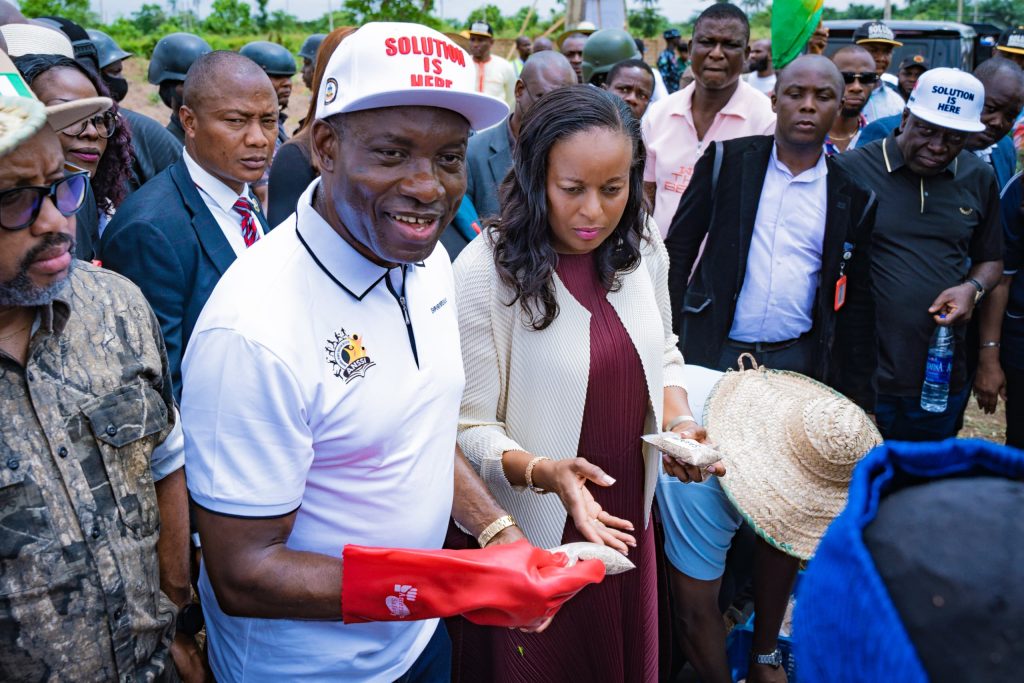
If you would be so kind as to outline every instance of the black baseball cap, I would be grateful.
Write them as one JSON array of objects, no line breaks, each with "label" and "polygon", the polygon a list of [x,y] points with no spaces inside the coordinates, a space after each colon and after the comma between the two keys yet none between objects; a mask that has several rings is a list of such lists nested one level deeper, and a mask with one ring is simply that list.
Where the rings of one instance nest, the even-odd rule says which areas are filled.
[{"label": "black baseball cap", "polygon": [[997,41],[996,46],[996,50],[1018,54],[1024,54],[1024,26],[1017,26],[1008,28],[1002,32]]},{"label": "black baseball cap", "polygon": [[471,36],[475,35],[492,38],[494,37],[493,30],[490,24],[486,22],[481,21],[477,22],[471,22],[468,32]]},{"label": "black baseball cap", "polygon": [[901,70],[911,67],[918,67],[925,71],[931,68],[928,59],[924,55],[918,54],[905,57],[900,63],[899,68]]},{"label": "black baseball cap", "polygon": [[880,43],[892,45],[898,47],[904,44],[896,40],[895,36],[891,28],[881,21],[876,20],[867,22],[857,28],[853,34],[853,42],[857,44],[872,43]]}]

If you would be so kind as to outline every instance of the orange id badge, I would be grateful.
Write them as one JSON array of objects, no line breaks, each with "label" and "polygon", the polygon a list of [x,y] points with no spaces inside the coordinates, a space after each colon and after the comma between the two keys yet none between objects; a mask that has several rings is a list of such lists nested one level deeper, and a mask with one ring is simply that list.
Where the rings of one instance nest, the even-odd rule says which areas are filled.
[{"label": "orange id badge", "polygon": [[844,274],[839,277],[836,283],[835,289],[834,308],[835,311],[839,311],[845,303],[847,287],[847,276]]}]

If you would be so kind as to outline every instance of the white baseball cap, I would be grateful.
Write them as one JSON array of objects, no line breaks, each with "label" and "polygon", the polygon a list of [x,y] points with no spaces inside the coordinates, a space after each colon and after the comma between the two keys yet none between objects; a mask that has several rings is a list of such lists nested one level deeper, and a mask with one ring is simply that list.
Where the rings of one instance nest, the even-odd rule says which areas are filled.
[{"label": "white baseball cap", "polygon": [[981,132],[987,127],[980,120],[984,105],[985,93],[983,84],[971,74],[953,68],[941,67],[931,69],[921,74],[908,100],[907,107],[913,115],[931,124],[954,130],[966,132]]},{"label": "white baseball cap", "polygon": [[[5,101],[4,107],[12,107],[16,104],[22,120],[17,124],[21,131],[21,138],[10,138],[7,144],[0,144],[0,153],[5,153],[35,133],[42,124],[35,125],[36,118],[21,115],[33,111],[39,103],[37,98],[6,53],[0,50],[0,97],[13,98],[22,102]],[[49,123],[53,130],[59,131],[112,108],[112,100],[107,97],[89,97],[44,107],[45,117],[44,123]],[[0,132],[5,128],[0,122]],[[9,146],[11,141],[17,142],[13,146]],[[35,128],[29,129],[32,124]]]},{"label": "white baseball cap", "polygon": [[444,34],[420,24],[391,22],[372,22],[364,25],[344,40],[333,53],[325,70],[318,95],[316,119],[325,119],[335,114],[397,106],[432,106],[451,110],[464,116],[476,131],[501,123],[508,115],[509,109],[505,102],[475,90],[476,70],[469,55]]}]

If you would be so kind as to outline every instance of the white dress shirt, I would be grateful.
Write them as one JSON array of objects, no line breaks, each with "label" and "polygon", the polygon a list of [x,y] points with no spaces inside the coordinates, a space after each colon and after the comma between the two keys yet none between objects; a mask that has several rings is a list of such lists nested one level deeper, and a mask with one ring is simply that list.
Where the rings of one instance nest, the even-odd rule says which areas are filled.
[{"label": "white dress shirt", "polygon": [[[232,208],[239,197],[247,199],[256,211],[256,206],[247,183],[240,194],[236,193],[228,186],[201,167],[185,149],[183,156],[188,172],[196,186],[202,199],[226,237],[236,256],[240,256],[247,250],[241,227],[242,215]],[[254,213],[253,218],[256,229],[261,239],[264,235],[261,222]]]},{"label": "white dress shirt", "polygon": [[813,322],[813,308],[821,266],[827,202],[826,178],[827,174],[826,158],[823,153],[814,167],[795,176],[777,157],[777,149],[774,144],[766,172],[747,259],[744,282],[738,297],[730,338],[741,342],[778,342],[796,338],[811,329]]}]

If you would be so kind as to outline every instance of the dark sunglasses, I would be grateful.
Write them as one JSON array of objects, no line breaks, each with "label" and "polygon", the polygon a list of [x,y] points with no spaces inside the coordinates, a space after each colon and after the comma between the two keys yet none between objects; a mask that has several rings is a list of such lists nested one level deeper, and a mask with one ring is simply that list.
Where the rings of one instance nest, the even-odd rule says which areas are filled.
[{"label": "dark sunglasses", "polygon": [[878,80],[878,75],[873,72],[865,73],[841,72],[845,84],[849,85],[859,80],[864,85],[874,85]]},{"label": "dark sunglasses", "polygon": [[97,131],[98,136],[104,139],[109,139],[117,131],[118,116],[115,112],[107,111],[61,130],[60,132],[71,137],[79,137],[86,131],[89,124],[91,123]]},{"label": "dark sunglasses", "polygon": [[38,217],[44,199],[48,197],[52,199],[54,205],[63,216],[68,217],[78,212],[84,203],[88,181],[88,171],[76,171],[48,186],[37,186],[21,187],[0,191],[0,228],[10,231],[22,230],[32,225]]}]

